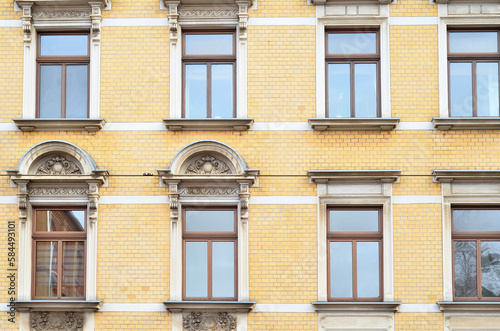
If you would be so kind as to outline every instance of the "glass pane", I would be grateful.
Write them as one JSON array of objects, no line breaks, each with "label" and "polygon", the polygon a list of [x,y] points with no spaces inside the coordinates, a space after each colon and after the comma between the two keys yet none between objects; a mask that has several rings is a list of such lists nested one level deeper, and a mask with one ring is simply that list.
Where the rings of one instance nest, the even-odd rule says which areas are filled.
[{"label": "glass pane", "polygon": [[355,117],[377,117],[377,64],[372,63],[370,64],[355,64]]},{"label": "glass pane", "polygon": [[329,231],[348,232],[370,231],[375,232],[379,231],[379,210],[330,210],[330,227]]},{"label": "glass pane", "polygon": [[186,80],[185,85],[185,118],[207,118],[207,65],[185,65],[185,71]]},{"label": "glass pane", "polygon": [[465,210],[457,209],[452,209],[453,221],[453,231],[500,231],[500,210],[496,209],[480,210],[473,210],[469,209]]},{"label": "glass pane", "polygon": [[351,102],[350,85],[350,64],[328,64],[328,106],[329,108],[328,113],[330,118],[341,117],[350,117]]},{"label": "glass pane", "polygon": [[499,99],[498,62],[488,63],[484,63],[478,62],[476,66],[477,76],[477,98],[478,116],[499,116]]},{"label": "glass pane", "polygon": [[87,65],[66,65],[66,118],[87,118],[88,82],[87,77],[88,79]]},{"label": "glass pane", "polygon": [[57,272],[58,268],[58,246],[57,242],[36,242],[36,264],[35,287],[35,296],[40,297],[57,297],[57,288],[58,276]]},{"label": "glass pane", "polygon": [[454,275],[455,297],[478,297],[477,291],[476,254],[476,241],[454,241]]},{"label": "glass pane", "polygon": [[211,65],[212,91],[212,118],[233,118],[233,65],[229,64]]},{"label": "glass pane", "polygon": [[207,242],[186,242],[185,245],[186,253],[185,251],[186,285],[186,297],[208,297],[208,255]]},{"label": "glass pane", "polygon": [[352,271],[352,242],[330,242],[330,281],[331,297],[336,298],[344,298],[353,296]]},{"label": "glass pane", "polygon": [[49,231],[47,232],[61,231],[65,232],[70,231],[85,231],[85,210],[36,210],[36,231]]},{"label": "glass pane", "polygon": [[357,287],[358,297],[363,298],[373,298],[379,297],[380,293],[379,270],[380,265],[379,262],[379,242],[357,242]]},{"label": "glass pane", "polygon": [[233,34],[185,34],[185,55],[233,55]]},{"label": "glass pane", "polygon": [[490,52],[498,52],[498,41],[497,32],[450,32],[449,35],[450,49],[450,53],[467,53]]},{"label": "glass pane", "polygon": [[62,65],[41,65],[40,68],[39,106],[40,110],[40,118],[61,118],[61,99],[62,69]]},{"label": "glass pane", "polygon": [[328,54],[358,54],[362,53],[367,54],[376,54],[377,50],[377,42],[376,33],[328,33]]},{"label": "glass pane", "polygon": [[235,210],[186,210],[186,231],[207,232],[234,232],[235,230],[234,226],[235,220]]},{"label": "glass pane", "polygon": [[43,56],[88,56],[88,35],[42,35],[41,38],[40,54]]},{"label": "glass pane", "polygon": [[451,116],[473,116],[472,82],[472,63],[450,63],[450,101]]},{"label": "glass pane", "polygon": [[481,262],[482,296],[485,297],[500,297],[500,241],[481,241]]},{"label": "glass pane", "polygon": [[212,242],[212,297],[234,297],[235,293],[234,282],[235,284],[234,274],[235,276],[235,270],[234,242]]},{"label": "glass pane", "polygon": [[63,242],[63,276],[61,293],[62,297],[85,297],[84,286],[85,274],[84,276],[85,249],[84,242]]}]

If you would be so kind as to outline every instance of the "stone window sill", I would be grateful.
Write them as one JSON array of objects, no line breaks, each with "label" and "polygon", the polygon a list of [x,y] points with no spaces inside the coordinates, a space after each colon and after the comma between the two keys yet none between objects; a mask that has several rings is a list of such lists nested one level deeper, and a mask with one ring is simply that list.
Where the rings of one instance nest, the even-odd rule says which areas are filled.
[{"label": "stone window sill", "polygon": [[87,312],[94,312],[100,310],[102,305],[102,301],[84,301],[72,300],[68,301],[60,300],[33,300],[29,301],[16,301],[15,304],[17,311],[22,312],[30,312],[39,311],[52,312],[60,311],[62,312],[67,311],[76,312],[74,311]]},{"label": "stone window sill", "polygon": [[481,313],[496,312],[496,313],[500,312],[500,302],[437,302],[438,305],[441,311],[447,313],[455,312],[466,313]]},{"label": "stone window sill", "polygon": [[105,124],[105,120],[101,118],[96,119],[12,119],[16,125],[20,130],[25,132],[36,131],[86,131],[93,132],[101,130]]},{"label": "stone window sill", "polygon": [[389,131],[395,129],[400,120],[399,118],[310,118],[309,123],[313,130],[319,131],[334,130],[348,130],[381,131]]},{"label": "stone window sill", "polygon": [[173,313],[190,312],[222,312],[220,311],[231,313],[247,313],[251,311],[255,306],[256,302],[250,301],[163,301],[164,304],[167,310]]},{"label": "stone window sill", "polygon": [[[337,4],[339,3],[344,4],[347,2],[344,0],[312,0],[312,2],[314,5],[333,4]],[[394,0],[367,0],[363,1],[358,1],[361,2],[366,3],[385,4],[389,4],[394,2]],[[444,1],[442,0],[435,0],[438,1]],[[351,1],[354,2],[356,1]]]},{"label": "stone window sill", "polygon": [[477,130],[483,129],[490,130],[500,130],[500,117],[457,117],[455,118],[433,118],[432,122],[434,127],[435,128],[442,131],[451,130],[470,130],[468,129]]},{"label": "stone window sill", "polygon": [[312,304],[316,312],[380,312],[398,312],[401,302],[313,302]]},{"label": "stone window sill", "polygon": [[247,119],[249,118],[242,119],[236,118],[238,119],[162,119],[167,129],[173,131],[242,131],[246,131],[250,128],[253,123],[253,119]]}]

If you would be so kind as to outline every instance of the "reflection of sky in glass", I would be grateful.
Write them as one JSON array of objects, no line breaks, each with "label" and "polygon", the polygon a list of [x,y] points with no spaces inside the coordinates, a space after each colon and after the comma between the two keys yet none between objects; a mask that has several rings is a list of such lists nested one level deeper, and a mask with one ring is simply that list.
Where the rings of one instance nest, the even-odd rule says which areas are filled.
[{"label": "reflection of sky in glass", "polygon": [[233,297],[235,293],[234,286],[234,242],[213,242],[212,247],[212,297]]},{"label": "reflection of sky in glass", "polygon": [[352,272],[352,242],[330,242],[330,283],[331,297],[339,298],[352,297],[353,295]]},{"label": "reflection of sky in glass", "polygon": [[500,241],[481,241],[481,267],[482,295],[485,297],[500,297]]},{"label": "reflection of sky in glass", "polygon": [[212,118],[233,118],[233,64],[214,64],[211,66],[212,90]]},{"label": "reflection of sky in glass", "polygon": [[376,33],[328,33],[328,54],[356,54],[354,53],[362,54],[375,54],[377,47]]},{"label": "reflection of sky in glass", "polygon": [[330,210],[330,231],[346,232],[353,231],[351,232],[364,231],[371,231],[375,232],[378,231],[379,215],[379,210]]},{"label": "reflection of sky in glass", "polygon": [[40,54],[43,56],[78,56],[76,55],[84,56],[88,56],[88,35],[42,35],[41,38]]},{"label": "reflection of sky in glass", "polygon": [[355,64],[355,117],[377,117],[377,66],[375,63],[367,64]]},{"label": "reflection of sky in glass", "polygon": [[186,231],[215,232],[234,232],[234,210],[186,210]]},{"label": "reflection of sky in glass", "polygon": [[212,35],[206,34],[185,34],[185,55],[233,55],[233,34],[216,34]]},{"label": "reflection of sky in glass", "polygon": [[62,65],[40,65],[40,79],[39,100],[40,118],[61,118],[61,91],[62,69]]},{"label": "reflection of sky in glass", "polygon": [[491,62],[489,63],[481,62],[476,63],[477,85],[477,96],[478,116],[499,116],[499,93],[498,70],[498,62]]},{"label": "reflection of sky in glass", "polygon": [[85,211],[83,210],[75,210],[69,212],[77,219],[80,224],[80,225],[84,230],[85,220]]},{"label": "reflection of sky in glass", "polygon": [[453,231],[500,231],[500,209],[491,209],[483,210],[467,209],[463,210],[459,209],[453,209],[452,213],[453,217]]},{"label": "reflection of sky in glass", "polygon": [[497,32],[449,32],[450,53],[467,53],[490,52],[498,52],[498,43]]},{"label": "reflection of sky in glass", "polygon": [[185,75],[186,79],[185,86],[185,118],[207,118],[207,65],[185,65]]},{"label": "reflection of sky in glass", "polygon": [[451,116],[473,116],[472,81],[472,63],[450,63],[450,96],[451,102],[450,106],[451,112]]},{"label": "reflection of sky in glass", "polygon": [[357,242],[357,285],[358,297],[372,298],[379,296],[379,242]]},{"label": "reflection of sky in glass", "polygon": [[328,103],[329,109],[328,113],[330,118],[341,117],[350,117],[350,70],[350,64],[328,64]]},{"label": "reflection of sky in glass", "polygon": [[208,297],[208,257],[207,242],[185,242],[185,251],[186,285],[186,297]]},{"label": "reflection of sky in glass", "polygon": [[88,77],[87,70],[87,65],[66,65],[66,118],[87,118],[87,85],[88,87],[87,78]]},{"label": "reflection of sky in glass", "polygon": [[473,297],[477,296],[477,279],[476,242],[472,241],[454,241],[454,276],[455,296],[460,297]]}]

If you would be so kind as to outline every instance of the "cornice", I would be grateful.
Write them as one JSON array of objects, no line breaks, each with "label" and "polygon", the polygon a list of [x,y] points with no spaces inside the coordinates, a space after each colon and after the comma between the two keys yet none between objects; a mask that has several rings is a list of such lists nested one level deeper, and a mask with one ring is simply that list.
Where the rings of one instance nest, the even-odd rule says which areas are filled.
[{"label": "cornice", "polygon": [[169,311],[173,313],[190,312],[217,312],[240,313],[247,313],[251,311],[255,306],[256,302],[252,301],[164,301],[165,308]]},{"label": "cornice", "polygon": [[398,312],[401,302],[311,302],[316,312],[357,312]]},{"label": "cornice", "polygon": [[62,312],[67,311],[76,312],[74,311],[87,312],[94,312],[100,310],[102,305],[102,301],[80,301],[74,300],[70,301],[60,300],[32,300],[28,301],[16,301],[15,304],[17,311],[22,312],[33,312],[37,311],[52,312],[60,311]]},{"label": "cornice", "polygon": [[389,131],[394,129],[401,120],[398,118],[310,118],[309,123],[314,131],[340,130],[346,130],[350,131],[354,130],[367,131],[367,130],[374,131]]},{"label": "cornice", "polygon": [[21,8],[27,3],[31,3],[36,6],[53,7],[64,8],[72,6],[90,6],[91,3],[96,4],[100,4],[101,8],[109,8],[111,5],[111,0],[53,0],[32,0],[28,1],[18,0],[14,0]]},{"label": "cornice", "polygon": [[341,170],[309,170],[307,174],[311,182],[316,183],[322,183],[330,181],[354,181],[358,182],[367,181],[379,181],[383,183],[393,183],[398,182],[401,174],[401,170],[363,170],[359,171]]},{"label": "cornice", "polygon": [[434,170],[432,173],[433,181],[437,183],[447,183],[458,180],[462,180],[483,182],[500,181],[500,170],[469,170],[471,171],[463,170]]},{"label": "cornice", "polygon": [[232,131],[246,131],[250,128],[253,123],[253,119],[244,119],[237,118],[233,119],[162,119],[167,129],[173,131],[219,131],[223,130]]},{"label": "cornice", "polygon": [[500,117],[456,117],[454,118],[433,118],[432,121],[434,128],[442,131],[451,130],[478,130],[482,129],[487,130],[500,130]]},{"label": "cornice", "polygon": [[16,125],[20,130],[25,132],[36,131],[83,131],[94,132],[98,131],[102,129],[106,123],[104,119],[100,118],[96,119],[66,119],[42,119],[39,118],[35,119],[12,119]]},{"label": "cornice", "polygon": [[357,3],[366,4],[372,3],[377,4],[390,4],[394,2],[394,0],[311,0],[311,1],[313,5],[342,4],[359,4]]},{"label": "cornice", "polygon": [[447,313],[457,312],[458,313],[487,313],[491,312],[500,313],[500,302],[437,302],[438,305],[441,311]]}]

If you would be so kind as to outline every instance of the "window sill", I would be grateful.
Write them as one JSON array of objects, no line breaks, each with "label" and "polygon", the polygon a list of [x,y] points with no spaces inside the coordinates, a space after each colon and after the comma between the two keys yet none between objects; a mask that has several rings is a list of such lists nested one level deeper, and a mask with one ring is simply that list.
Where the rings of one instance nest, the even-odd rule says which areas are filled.
[{"label": "window sill", "polygon": [[20,130],[25,132],[36,131],[86,131],[93,132],[101,130],[105,124],[105,120],[101,118],[96,119],[12,119],[16,125]]},{"label": "window sill", "polygon": [[17,311],[22,312],[47,311],[45,312],[67,311],[94,312],[100,310],[102,305],[102,301],[84,301],[72,300],[68,301],[60,300],[34,300],[30,301],[16,301],[15,304]]},{"label": "window sill", "polygon": [[316,312],[398,312],[401,302],[313,302],[312,304]]},{"label": "window sill", "polygon": [[395,129],[400,120],[399,118],[310,118],[309,123],[314,131],[338,130],[352,130],[389,131]]},{"label": "window sill", "polygon": [[223,130],[230,131],[246,131],[250,128],[253,123],[253,119],[246,118],[242,119],[237,118],[235,119],[162,119],[167,129],[173,131],[219,131]]},{"label": "window sill", "polygon": [[472,313],[481,313],[496,312],[496,313],[500,312],[500,302],[437,302],[438,305],[441,311],[447,313],[456,312],[467,313],[465,312]]},{"label": "window sill", "polygon": [[255,306],[256,302],[250,301],[163,301],[164,304],[167,310],[173,313],[190,312],[196,311],[197,312],[220,312],[220,311],[236,313],[247,313],[251,311]]},{"label": "window sill", "polygon": [[[333,4],[339,3],[344,4],[346,3],[345,0],[312,0],[312,2],[314,5]],[[388,4],[392,3],[395,1],[393,0],[373,0],[369,1],[360,1],[358,2],[369,3]],[[442,0],[435,0],[438,1],[444,1]],[[354,2],[356,1],[351,1]]]},{"label": "window sill", "polygon": [[478,129],[496,130],[500,129],[500,117],[457,117],[453,118],[433,118],[432,122],[434,127],[435,128],[442,131],[453,130],[466,130],[473,129],[480,130]]}]

